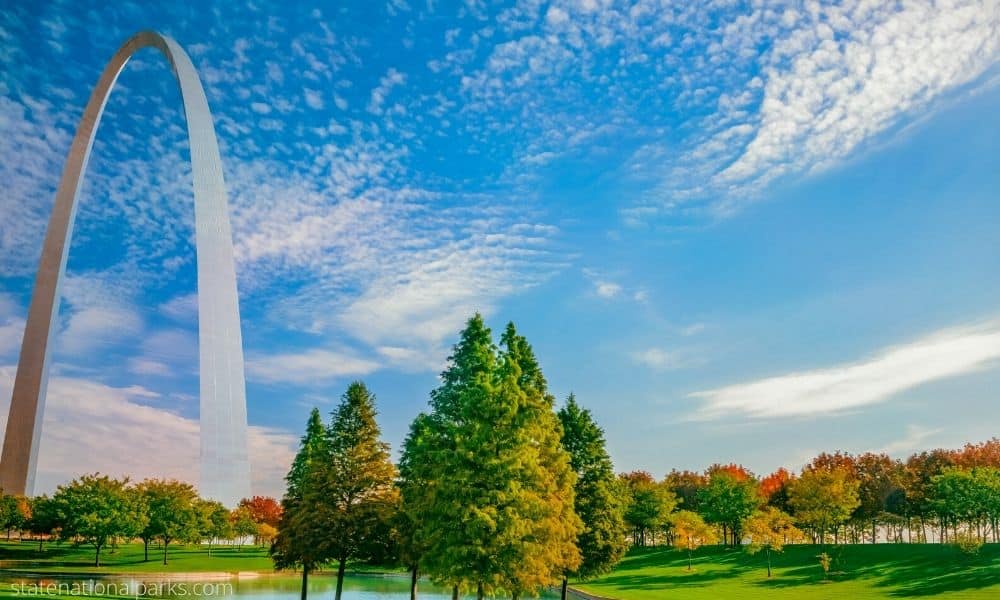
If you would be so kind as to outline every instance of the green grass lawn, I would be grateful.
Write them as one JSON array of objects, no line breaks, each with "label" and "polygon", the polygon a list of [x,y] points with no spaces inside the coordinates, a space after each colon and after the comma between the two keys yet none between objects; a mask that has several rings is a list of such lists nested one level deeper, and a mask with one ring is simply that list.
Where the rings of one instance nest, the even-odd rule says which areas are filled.
[{"label": "green grass lawn", "polygon": [[[862,600],[880,598],[930,597],[937,599],[1000,599],[1000,547],[996,544],[985,546],[975,558],[964,556],[951,546],[878,544],[863,546],[820,547],[808,545],[788,546],[783,554],[772,555],[773,576],[768,580],[764,555],[751,556],[742,551],[715,547],[702,549],[694,554],[693,570],[688,573],[686,555],[679,551],[664,549],[649,549],[632,551],[619,567],[609,575],[573,586],[591,594],[624,600],[675,599],[693,600],[726,598],[737,599],[832,599]],[[833,557],[830,580],[825,583],[817,557],[824,550]]]},{"label": "green grass lawn", "polygon": [[170,544],[167,565],[162,565],[162,549],[150,544],[149,562],[143,561],[143,546],[139,544],[120,545],[114,552],[107,549],[102,550],[100,568],[93,567],[94,548],[87,545],[76,546],[68,543],[45,543],[42,551],[38,552],[38,544],[26,541],[22,543],[14,542],[0,542],[0,571],[15,571],[81,573],[105,572],[109,573],[142,572],[170,573],[191,572],[224,572],[273,571],[273,565],[266,548],[245,545],[239,550],[230,546],[213,547],[210,557],[206,546]]},{"label": "green grass lawn", "polygon": [[[167,565],[162,565],[162,548],[151,544],[149,550],[149,561],[144,561],[142,544],[122,544],[114,551],[102,550],[100,568],[93,567],[94,551],[92,546],[67,543],[45,543],[40,553],[37,542],[13,542],[0,542],[0,575],[7,573],[125,574],[130,573],[164,573],[247,572],[270,573],[275,571],[266,547],[246,545],[239,549],[232,546],[214,546],[209,557],[207,546],[170,544]],[[348,564],[348,571],[354,573],[369,573],[406,572],[400,568],[374,566],[362,564]]]}]

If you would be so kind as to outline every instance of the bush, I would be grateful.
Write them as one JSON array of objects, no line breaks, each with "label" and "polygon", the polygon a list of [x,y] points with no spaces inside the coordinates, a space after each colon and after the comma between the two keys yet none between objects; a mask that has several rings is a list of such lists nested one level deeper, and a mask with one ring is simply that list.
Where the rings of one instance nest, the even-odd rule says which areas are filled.
[{"label": "bush", "polygon": [[978,554],[983,545],[983,541],[977,536],[970,532],[961,532],[954,537],[952,544],[961,552],[966,555],[973,556]]}]

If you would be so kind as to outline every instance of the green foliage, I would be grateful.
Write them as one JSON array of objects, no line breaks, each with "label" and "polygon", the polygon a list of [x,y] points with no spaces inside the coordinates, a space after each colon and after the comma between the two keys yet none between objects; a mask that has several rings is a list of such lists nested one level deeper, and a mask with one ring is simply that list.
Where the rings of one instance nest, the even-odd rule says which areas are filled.
[{"label": "green foliage", "polygon": [[677,504],[677,500],[665,482],[656,482],[649,473],[640,471],[620,475],[620,481],[626,497],[625,521],[633,529],[633,544],[645,546],[649,535],[666,528],[670,522],[670,516]]},{"label": "green foliage", "polygon": [[[278,568],[301,566],[308,571],[330,561],[338,562],[337,599],[341,597],[345,564],[350,559],[386,555],[385,540],[392,538],[389,524],[398,504],[398,496],[393,484],[397,472],[390,461],[388,445],[381,441],[373,397],[363,383],[355,382],[348,387],[328,427],[322,428],[316,409],[311,415],[298,454],[286,479],[288,483],[278,535],[272,547],[272,555]],[[250,511],[244,508],[250,521]]]},{"label": "green foliage", "polygon": [[762,551],[766,553],[768,578],[772,575],[771,562],[771,552],[779,552],[783,551],[785,544],[794,543],[802,539],[802,534],[794,525],[791,516],[773,507],[767,507],[750,516],[744,524],[742,529],[749,542],[746,549],[749,554],[756,554]]},{"label": "green foliage", "polygon": [[239,506],[229,514],[233,535],[238,539],[238,548],[241,547],[245,539],[256,534],[258,525],[253,518],[253,514],[249,508],[245,506]]},{"label": "green foliage", "polygon": [[92,545],[95,549],[94,566],[100,566],[100,552],[115,537],[136,537],[147,524],[148,518],[139,497],[127,488],[128,480],[113,479],[99,474],[85,475],[57,488],[52,499],[54,511],[61,525],[60,536],[65,540],[75,540]]},{"label": "green foliage", "polygon": [[622,560],[628,547],[627,538],[627,526],[624,519],[625,501],[621,486],[615,477],[612,463],[607,451],[604,433],[594,421],[589,410],[581,409],[572,393],[558,415],[563,431],[562,444],[569,454],[571,467],[578,477],[575,487],[575,510],[583,524],[583,529],[576,540],[583,560],[574,575],[585,578],[608,572]]},{"label": "green foliage", "polygon": [[209,540],[208,553],[211,554],[213,540],[230,540],[235,534],[231,523],[229,510],[219,502],[200,499],[196,502],[195,507],[198,517],[198,524],[199,538]]},{"label": "green foliage", "polygon": [[137,488],[139,499],[145,506],[148,517],[147,522],[141,533],[144,539],[159,539],[162,546],[162,559],[164,566],[168,561],[168,549],[171,542],[178,541],[196,541],[200,539],[202,520],[196,505],[198,497],[193,487],[189,484],[174,480],[151,479],[141,482]]},{"label": "green foliage", "polygon": [[318,477],[310,477],[310,473],[319,471],[314,465],[328,460],[328,440],[319,410],[315,408],[310,413],[305,432],[286,479],[287,489],[282,501],[282,514],[278,528],[278,534],[271,548],[271,556],[277,569],[303,568],[306,573],[317,568],[327,560],[322,548],[323,538],[328,534],[314,518],[304,499],[308,487],[318,484]]},{"label": "green foliage", "polygon": [[734,544],[738,544],[741,538],[740,531],[742,524],[763,502],[759,494],[757,481],[747,476],[741,477],[725,470],[720,470],[711,474],[707,485],[697,491],[699,512],[708,523],[725,525],[733,536]]},{"label": "green foliage", "polygon": [[462,332],[437,389],[431,393],[431,414],[420,416],[411,428],[401,465],[403,504],[411,528],[407,535],[411,557],[418,555],[421,568],[436,580],[485,593],[503,590],[519,594],[535,593],[541,586],[552,584],[579,566],[580,556],[575,542],[582,525],[574,511],[574,475],[569,456],[561,445],[561,426],[553,411],[554,399],[547,392],[545,379],[528,342],[509,324],[497,349],[480,315],[474,316]]}]

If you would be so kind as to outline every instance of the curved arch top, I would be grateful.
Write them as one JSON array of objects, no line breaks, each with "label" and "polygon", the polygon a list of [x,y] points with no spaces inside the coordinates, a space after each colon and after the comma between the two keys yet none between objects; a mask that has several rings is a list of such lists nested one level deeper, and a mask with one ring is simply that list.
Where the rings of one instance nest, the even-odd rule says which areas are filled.
[{"label": "curved arch top", "polygon": [[168,59],[180,87],[189,137],[192,166],[195,210],[199,322],[201,457],[200,494],[232,506],[250,494],[243,351],[230,222],[218,144],[205,93],[189,56],[174,40],[155,31],[141,31],[125,42],[106,65],[91,95],[72,142],[57,191],[44,242],[24,334],[0,462],[0,487],[7,493],[32,494],[46,393],[49,362],[49,348],[60,303],[60,283],[65,269],[79,193],[97,128],[109,95],[124,66],[137,50],[154,46]]}]

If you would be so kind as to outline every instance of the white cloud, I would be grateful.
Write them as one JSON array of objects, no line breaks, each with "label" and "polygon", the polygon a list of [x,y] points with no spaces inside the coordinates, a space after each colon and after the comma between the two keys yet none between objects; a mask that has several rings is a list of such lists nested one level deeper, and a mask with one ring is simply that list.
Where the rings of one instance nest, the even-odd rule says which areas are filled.
[{"label": "white cloud", "polygon": [[602,298],[613,298],[619,295],[622,290],[622,286],[616,283],[607,281],[594,281],[595,293]]},{"label": "white cloud", "polygon": [[[199,426],[197,420],[143,404],[144,399],[157,398],[157,394],[139,386],[115,387],[81,378],[53,376],[49,382],[45,416],[40,443],[36,492],[44,493],[80,474],[98,471],[116,476],[129,476],[136,480],[151,477],[168,477],[196,483],[198,478]],[[249,444],[254,493],[280,496],[284,487],[282,479],[291,462],[297,442],[295,434],[252,425],[249,429]],[[0,367],[0,431],[5,426],[15,367]]]},{"label": "white cloud", "polygon": [[197,293],[192,293],[175,297],[161,304],[158,309],[160,313],[176,321],[188,323],[196,323],[198,315],[198,300]]},{"label": "white cloud", "polygon": [[304,91],[304,95],[306,103],[311,109],[319,110],[323,108],[324,104],[321,93],[319,91],[306,88]]},{"label": "white cloud", "polygon": [[142,320],[134,309],[122,306],[93,306],[73,311],[64,330],[58,334],[57,346],[60,353],[81,357],[97,350],[106,349],[124,341],[135,339],[143,328]]},{"label": "white cloud", "polygon": [[691,396],[705,403],[696,416],[703,419],[743,415],[760,418],[791,417],[843,412],[887,401],[900,392],[941,379],[958,376],[986,368],[1000,359],[1000,323],[992,322],[982,325],[945,329],[915,341],[888,348],[866,360],[827,368],[791,373],[695,393]]},{"label": "white cloud", "polygon": [[378,86],[372,90],[367,110],[374,114],[382,114],[383,110],[383,106],[387,97],[394,87],[405,84],[406,75],[391,67],[381,79]]},{"label": "white cloud", "polygon": [[655,370],[665,370],[681,368],[687,365],[689,361],[685,359],[684,355],[679,352],[666,350],[655,347],[632,353],[631,357],[636,363]]},{"label": "white cloud", "polygon": [[165,364],[161,362],[144,358],[135,357],[128,360],[128,367],[129,371],[136,374],[145,375],[170,376],[172,373],[171,369]]},{"label": "white cloud", "polygon": [[325,382],[336,378],[369,374],[379,368],[379,364],[374,361],[349,355],[345,353],[319,349],[312,349],[305,352],[255,356],[247,361],[246,366],[248,377],[256,381],[267,383],[290,383],[302,385]]}]

